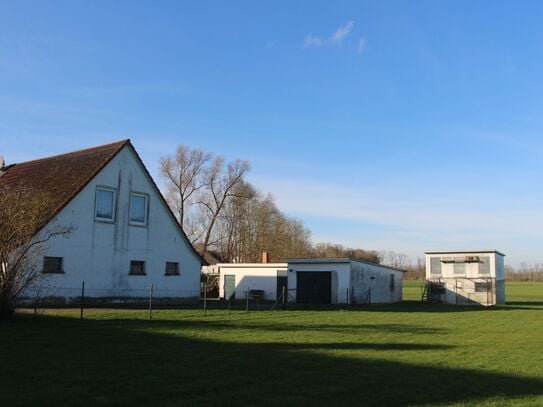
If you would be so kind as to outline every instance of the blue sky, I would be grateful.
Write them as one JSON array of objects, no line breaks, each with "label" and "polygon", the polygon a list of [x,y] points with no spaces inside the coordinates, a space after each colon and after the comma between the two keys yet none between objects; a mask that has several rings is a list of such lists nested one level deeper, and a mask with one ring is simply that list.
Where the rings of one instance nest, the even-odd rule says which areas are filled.
[{"label": "blue sky", "polygon": [[508,263],[543,262],[543,194],[541,186],[543,142],[543,31],[541,2],[455,1],[228,2],[134,1],[4,1],[0,3],[0,152],[11,163],[130,137],[155,176],[159,157],[181,143],[252,161],[251,181],[263,191],[272,193],[283,211],[304,220],[316,241],[333,241],[364,248],[394,250],[416,257],[431,249],[496,248],[506,253]]}]

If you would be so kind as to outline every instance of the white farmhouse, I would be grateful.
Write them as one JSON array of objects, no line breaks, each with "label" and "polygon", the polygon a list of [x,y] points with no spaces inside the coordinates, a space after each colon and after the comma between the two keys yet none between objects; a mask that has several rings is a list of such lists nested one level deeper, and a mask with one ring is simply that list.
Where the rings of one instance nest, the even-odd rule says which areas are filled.
[{"label": "white farmhouse", "polygon": [[505,303],[504,262],[504,254],[495,250],[480,250],[478,251],[436,251],[426,252],[426,284],[423,299],[435,302],[464,305],[476,303],[487,306]]},{"label": "white farmhouse", "polygon": [[39,287],[40,294],[68,299],[78,295],[85,281],[85,294],[90,297],[146,297],[152,284],[155,297],[199,299],[201,258],[189,242],[129,139],[115,143],[13,165],[4,168],[0,176],[0,184],[14,188],[22,187],[45,193],[51,198],[50,210],[39,233],[60,226],[70,226],[74,229],[67,238],[51,239],[43,250],[43,284]]},{"label": "white farmhouse", "polygon": [[283,263],[243,263],[219,264],[220,280],[220,297],[226,299],[245,299],[248,292],[259,293],[266,300],[275,300],[280,298],[284,291],[287,296],[287,301],[303,304],[350,304],[389,303],[400,302],[402,298],[402,291],[403,271],[369,262],[353,260],[346,258],[319,258],[317,259],[288,259]]}]

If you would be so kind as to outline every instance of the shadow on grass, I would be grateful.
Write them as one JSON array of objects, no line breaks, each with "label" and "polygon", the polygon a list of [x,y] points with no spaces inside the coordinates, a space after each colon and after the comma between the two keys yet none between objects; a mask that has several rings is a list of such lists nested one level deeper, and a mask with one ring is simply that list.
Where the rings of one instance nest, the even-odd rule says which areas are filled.
[{"label": "shadow on grass", "polygon": [[[380,359],[384,354],[356,354],[356,350],[432,352],[447,349],[443,346],[383,343],[265,343],[265,329],[260,343],[229,342],[203,339],[221,324],[196,321],[87,320],[83,322],[68,318],[43,316],[35,320],[23,320],[0,326],[0,359],[6,368],[0,369],[0,381],[4,390],[0,394],[0,405],[81,406],[113,405],[317,405],[409,406],[418,404],[476,403],[489,398],[502,400],[514,397],[543,395],[543,380],[470,370],[418,365],[397,361]],[[256,333],[262,328],[254,325]]]}]

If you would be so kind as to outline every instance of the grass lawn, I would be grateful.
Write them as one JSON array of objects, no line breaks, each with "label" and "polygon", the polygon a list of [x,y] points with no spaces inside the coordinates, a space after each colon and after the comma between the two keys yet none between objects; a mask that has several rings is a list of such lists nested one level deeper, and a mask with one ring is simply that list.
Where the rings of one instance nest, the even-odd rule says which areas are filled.
[{"label": "grass lawn", "polygon": [[508,288],[508,305],[491,309],[428,305],[413,301],[391,306],[371,306],[349,310],[250,312],[212,310],[205,318],[200,310],[156,311],[153,320],[147,320],[147,311],[96,310],[87,312],[87,319],[79,322],[77,310],[49,311],[37,318],[24,314],[14,322],[0,324],[0,406],[86,406],[117,405],[121,406],[230,405],[300,406],[327,405],[399,406],[428,405],[543,406],[543,285],[515,284]]}]

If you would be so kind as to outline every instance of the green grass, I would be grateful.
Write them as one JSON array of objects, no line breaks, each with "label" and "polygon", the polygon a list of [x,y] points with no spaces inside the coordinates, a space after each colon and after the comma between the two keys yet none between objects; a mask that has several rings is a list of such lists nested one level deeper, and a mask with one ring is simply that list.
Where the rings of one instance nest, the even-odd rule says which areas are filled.
[{"label": "green grass", "polygon": [[148,405],[167,406],[188,405],[201,406],[234,405],[295,406],[334,405],[397,406],[428,405],[543,406],[543,286],[508,286],[509,305],[492,309],[428,305],[414,301],[392,306],[372,306],[349,310],[254,312],[249,313],[212,310],[205,318],[200,310],[156,311],[152,321],[147,320],[147,311],[96,310],[87,312],[87,319],[79,322],[77,310],[48,311],[37,319],[25,314],[14,322],[0,324],[0,406],[91,406],[112,405],[125,406]]}]

